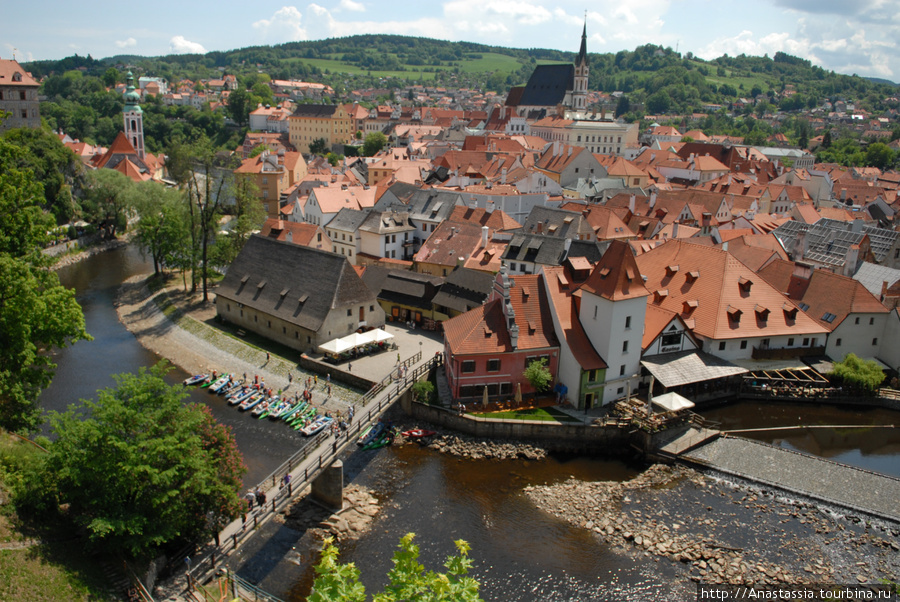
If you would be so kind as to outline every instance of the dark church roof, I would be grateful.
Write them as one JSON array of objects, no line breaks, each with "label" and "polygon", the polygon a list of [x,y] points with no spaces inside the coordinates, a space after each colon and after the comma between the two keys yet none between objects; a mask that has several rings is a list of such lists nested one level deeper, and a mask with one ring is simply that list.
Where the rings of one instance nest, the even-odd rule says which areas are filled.
[{"label": "dark church roof", "polygon": [[523,91],[518,104],[522,106],[555,106],[562,103],[567,92],[574,88],[574,77],[575,69],[573,64],[558,64],[556,65],[538,65],[535,69]]}]

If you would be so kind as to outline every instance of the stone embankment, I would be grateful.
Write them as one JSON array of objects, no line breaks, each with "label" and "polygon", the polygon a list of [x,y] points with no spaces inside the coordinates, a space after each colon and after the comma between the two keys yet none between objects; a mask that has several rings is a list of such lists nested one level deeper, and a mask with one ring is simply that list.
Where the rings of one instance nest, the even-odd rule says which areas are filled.
[{"label": "stone embankment", "polygon": [[85,248],[85,249],[75,253],[66,254],[53,264],[52,269],[57,270],[79,262],[91,256],[127,245],[130,236],[124,239],[107,241],[93,246]]},{"label": "stone embankment", "polygon": [[480,439],[457,434],[444,434],[434,436],[426,443],[429,448],[439,452],[459,457],[478,460],[483,459],[510,460],[514,459],[541,460],[547,457],[547,450],[539,446],[530,443],[518,441],[490,440]]},{"label": "stone embankment", "polygon": [[881,579],[896,580],[900,570],[898,533],[896,529],[877,530],[858,518],[839,518],[808,504],[779,500],[759,491],[730,488],[688,468],[656,465],[628,482],[586,482],[571,480],[555,485],[526,487],[525,494],[540,508],[572,524],[591,531],[615,548],[628,554],[666,558],[683,566],[689,579],[706,583],[806,584],[847,582],[876,583]]}]

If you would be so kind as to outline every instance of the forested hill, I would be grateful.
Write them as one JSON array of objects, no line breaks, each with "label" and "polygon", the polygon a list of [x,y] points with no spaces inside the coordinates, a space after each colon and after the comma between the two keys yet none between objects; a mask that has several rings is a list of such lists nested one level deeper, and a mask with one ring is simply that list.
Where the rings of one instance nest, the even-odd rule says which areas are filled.
[{"label": "forested hill", "polygon": [[[516,49],[393,35],[362,35],[343,38],[252,47],[197,55],[173,55],[158,57],[118,56],[99,60],[75,55],[58,61],[38,61],[25,65],[37,77],[54,75],[45,81],[43,93],[50,101],[77,100],[63,90],[85,86],[71,76],[93,76],[108,87],[123,80],[126,68],[138,75],[161,77],[172,83],[189,78],[202,90],[201,82],[233,73],[246,90],[272,79],[300,79],[328,84],[336,91],[335,101],[347,100],[350,91],[369,88],[380,90],[379,101],[402,98],[393,92],[413,84],[490,90],[503,94],[512,86],[524,84],[539,62],[573,62],[576,53],[542,49]],[[840,75],[814,66],[807,60],[778,52],[773,57],[725,56],[709,61],[650,44],[615,53],[590,54],[590,90],[606,93],[623,92],[617,111],[632,120],[647,114],[719,113],[718,107],[727,108],[739,98],[762,100],[752,107],[759,114],[775,108],[795,113],[821,106],[827,101],[842,100],[874,113],[898,107],[896,84],[853,76]],[[572,48],[578,48],[578,36],[572,39]]]}]

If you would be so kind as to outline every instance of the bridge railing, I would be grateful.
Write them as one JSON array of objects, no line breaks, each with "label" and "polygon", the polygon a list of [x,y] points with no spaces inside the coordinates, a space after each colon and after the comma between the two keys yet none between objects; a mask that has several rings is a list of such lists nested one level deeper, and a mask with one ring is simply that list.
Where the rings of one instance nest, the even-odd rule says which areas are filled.
[{"label": "bridge railing", "polygon": [[[191,573],[195,575],[214,569],[222,557],[237,548],[248,529],[253,531],[268,513],[275,512],[290,502],[296,492],[301,491],[347,449],[353,445],[361,432],[381,417],[388,408],[434,367],[442,364],[442,356],[436,356],[427,362],[406,373],[402,379],[397,380],[381,390],[381,396],[376,400],[371,400],[368,406],[353,418],[355,422],[337,436],[325,431],[318,434],[315,439],[287,460],[260,483],[260,488],[265,490],[277,487],[276,493],[266,500],[265,506],[249,509],[243,516],[241,529],[222,540],[222,534],[217,534],[215,547],[198,559]],[[284,474],[292,474],[291,479],[284,483]],[[301,464],[306,464],[300,473],[296,470]],[[333,437],[332,445],[327,445],[327,439]]]}]

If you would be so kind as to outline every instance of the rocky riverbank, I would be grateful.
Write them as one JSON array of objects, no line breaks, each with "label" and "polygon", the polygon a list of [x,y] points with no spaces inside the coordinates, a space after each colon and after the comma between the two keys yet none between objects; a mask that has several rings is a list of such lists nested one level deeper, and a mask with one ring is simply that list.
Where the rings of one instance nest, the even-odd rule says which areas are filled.
[{"label": "rocky riverbank", "polygon": [[[494,440],[478,438],[456,433],[438,434],[431,437],[415,440],[408,440],[400,434],[395,442],[399,444],[410,443],[417,443],[439,452],[457,457],[478,460],[512,460],[516,459],[539,460],[546,458],[548,451],[544,448],[531,442],[510,440]],[[424,426],[417,424],[413,426],[406,425],[398,427],[396,432],[420,428],[436,430],[441,427],[430,425]]]},{"label": "rocky riverbank", "polygon": [[346,487],[343,493],[344,506],[340,511],[330,512],[314,502],[308,497],[304,497],[292,505],[276,519],[296,531],[313,534],[320,540],[329,535],[340,541],[355,539],[364,534],[370,527],[381,508],[380,502],[368,488],[354,484]]},{"label": "rocky riverbank", "polygon": [[53,264],[52,270],[58,270],[81,261],[96,254],[116,249],[127,245],[131,237],[130,235],[122,239],[112,240],[101,243],[85,248],[80,251],[63,255],[60,259]]},{"label": "rocky riverbank", "polygon": [[524,494],[539,507],[556,516],[592,532],[622,553],[668,560],[680,566],[688,580],[706,583],[747,584],[877,583],[884,579],[897,582],[900,571],[900,532],[895,527],[877,528],[856,517],[844,517],[828,513],[813,505],[777,498],[763,491],[738,487],[713,479],[688,468],[656,465],[628,482],[586,482],[571,480],[556,485],[527,487]]}]

